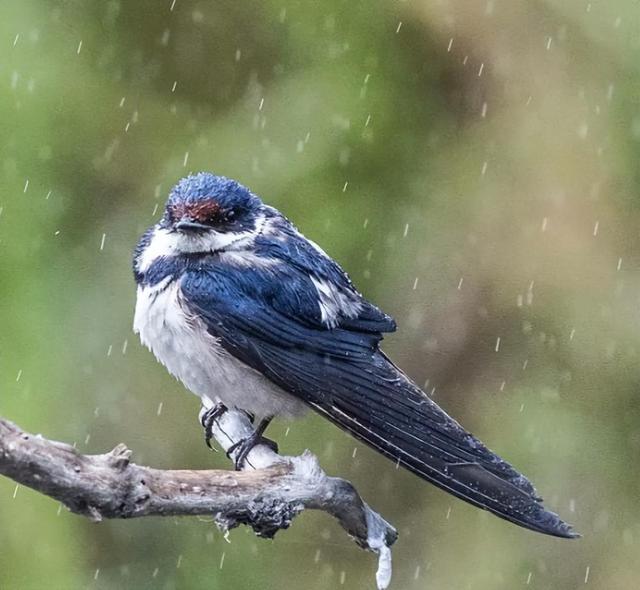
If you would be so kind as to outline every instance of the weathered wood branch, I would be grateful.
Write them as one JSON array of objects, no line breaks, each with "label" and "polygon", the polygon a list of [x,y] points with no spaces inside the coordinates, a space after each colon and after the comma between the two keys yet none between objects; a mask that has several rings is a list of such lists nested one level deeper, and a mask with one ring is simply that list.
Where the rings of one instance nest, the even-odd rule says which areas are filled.
[{"label": "weathered wood branch", "polygon": [[[27,433],[8,420],[0,418],[0,474],[59,501],[73,512],[97,521],[107,518],[128,518],[155,516],[211,515],[220,529],[225,531],[242,524],[250,525],[259,537],[272,537],[278,530],[288,528],[296,515],[306,508],[322,510],[334,516],[359,546],[378,553],[379,563],[376,577],[379,588],[386,588],[391,578],[391,556],[389,548],[397,538],[396,530],[363,501],[351,483],[325,474],[312,454],[307,452],[298,457],[281,457],[264,445],[256,446],[248,455],[247,468],[242,472],[219,470],[160,470],[138,465],[130,461],[131,452],[122,443],[106,454],[84,455],[72,446]],[[213,434],[225,451],[252,432],[252,425],[244,413],[233,411],[225,414],[216,422]]]}]

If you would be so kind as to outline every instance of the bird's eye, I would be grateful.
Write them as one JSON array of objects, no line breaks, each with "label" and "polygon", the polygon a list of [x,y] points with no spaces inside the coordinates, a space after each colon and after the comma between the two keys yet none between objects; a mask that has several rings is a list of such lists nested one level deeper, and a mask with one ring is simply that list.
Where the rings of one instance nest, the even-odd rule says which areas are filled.
[{"label": "bird's eye", "polygon": [[207,216],[206,221],[208,223],[212,225],[214,225],[220,222],[221,218],[220,214],[218,211],[214,211]]},{"label": "bird's eye", "polygon": [[222,229],[225,225],[234,221],[240,217],[241,211],[234,208],[224,209],[216,205],[208,205],[197,208],[193,208],[187,214],[200,223],[205,224],[211,227]]}]

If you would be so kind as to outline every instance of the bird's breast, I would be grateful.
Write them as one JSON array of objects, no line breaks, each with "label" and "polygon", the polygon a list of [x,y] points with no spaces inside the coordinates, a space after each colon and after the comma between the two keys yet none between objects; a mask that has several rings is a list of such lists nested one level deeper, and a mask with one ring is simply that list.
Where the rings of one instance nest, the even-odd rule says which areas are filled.
[{"label": "bird's breast", "polygon": [[191,391],[204,400],[221,401],[229,407],[237,407],[251,412],[259,416],[282,415],[300,415],[306,407],[298,400],[278,387],[257,371],[235,358],[223,348],[218,339],[209,333],[202,319],[190,311],[180,288],[180,281],[168,277],[154,286],[138,286],[133,330],[138,333],[143,344],[149,348],[163,365]]}]

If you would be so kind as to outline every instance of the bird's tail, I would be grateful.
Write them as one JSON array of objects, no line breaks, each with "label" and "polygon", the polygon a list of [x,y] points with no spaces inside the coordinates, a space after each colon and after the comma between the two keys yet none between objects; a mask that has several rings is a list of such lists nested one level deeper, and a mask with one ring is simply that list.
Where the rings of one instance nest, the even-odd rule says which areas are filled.
[{"label": "bird's tail", "polygon": [[467,502],[523,527],[542,533],[559,537],[572,538],[580,536],[555,514],[545,509],[535,489],[528,479],[487,448],[477,439],[466,431],[431,400],[381,353],[377,353],[373,363],[331,362],[325,366],[330,390],[308,402],[318,411],[368,445],[428,481]]}]

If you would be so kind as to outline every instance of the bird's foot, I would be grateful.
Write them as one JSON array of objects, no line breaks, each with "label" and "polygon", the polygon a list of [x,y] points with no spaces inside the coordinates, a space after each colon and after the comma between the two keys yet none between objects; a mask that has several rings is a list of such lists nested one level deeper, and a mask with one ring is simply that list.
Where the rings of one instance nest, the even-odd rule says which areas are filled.
[{"label": "bird's foot", "polygon": [[248,437],[240,440],[229,447],[226,452],[227,456],[231,459],[233,453],[237,453],[234,459],[235,470],[240,471],[243,467],[246,460],[249,454],[254,447],[260,445],[264,445],[268,447],[277,454],[278,452],[278,446],[276,442],[263,436],[261,430],[257,430]]},{"label": "bird's foot", "polygon": [[208,447],[213,450],[211,443],[211,440],[213,436],[213,426],[216,420],[227,411],[227,407],[219,401],[218,403],[213,406],[202,413],[201,418],[201,423],[205,431],[205,442]]}]

